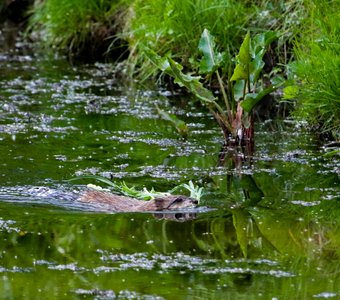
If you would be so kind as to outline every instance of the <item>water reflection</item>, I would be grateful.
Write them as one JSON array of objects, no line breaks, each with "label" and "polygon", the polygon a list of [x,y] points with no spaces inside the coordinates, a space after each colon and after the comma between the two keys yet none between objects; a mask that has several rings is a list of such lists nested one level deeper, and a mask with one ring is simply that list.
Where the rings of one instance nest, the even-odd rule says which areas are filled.
[{"label": "water reflection", "polygon": [[[319,141],[295,122],[268,121],[257,125],[255,140],[256,148],[245,151],[225,148],[220,154],[221,140],[219,130],[206,112],[192,104],[189,111],[178,106],[162,92],[144,87],[127,87],[116,79],[109,64],[71,66],[63,60],[42,56],[38,58],[21,51],[0,55],[0,79],[2,87],[0,94],[0,164],[1,168],[0,205],[0,253],[1,293],[6,298],[40,298],[59,299],[67,297],[111,298],[201,298],[205,299],[270,298],[302,299],[332,295],[339,296],[339,190],[338,157],[328,158],[318,147]],[[68,192],[75,188],[65,184],[63,180],[82,174],[95,174],[124,180],[129,185],[166,191],[181,183],[191,180],[205,186],[207,193],[201,205],[217,209],[171,214],[109,214],[90,210],[86,207],[75,206],[74,202],[60,198],[48,199],[34,195],[23,196],[31,187],[42,186]],[[172,113],[176,113],[189,124],[190,133],[187,140],[180,139],[174,129],[157,116],[154,103]]]},{"label": "water reflection", "polygon": [[[162,219],[154,219],[148,214],[105,214],[65,212],[32,206],[11,206],[1,203],[0,211],[6,208],[8,212],[6,219],[2,219],[0,234],[3,241],[0,250],[3,263],[1,271],[13,278],[14,274],[21,274],[22,280],[33,273],[44,274],[45,281],[37,280],[32,287],[41,288],[54,284],[55,297],[67,291],[96,290],[112,290],[116,293],[126,289],[137,293],[158,295],[166,298],[170,290],[161,288],[161,282],[171,283],[179,278],[181,287],[188,286],[192,280],[206,290],[227,291],[237,294],[242,293],[242,286],[246,287],[247,293],[257,291],[261,282],[263,292],[270,295],[291,295],[304,292],[284,288],[301,281],[301,269],[304,268],[304,275],[318,281],[318,287],[305,281],[303,285],[310,295],[320,293],[329,286],[329,281],[338,282],[339,255],[337,246],[339,242],[339,224],[330,225],[327,230],[311,219],[297,219],[298,215],[287,209],[283,211],[269,211],[265,208],[240,208],[202,213],[195,219],[180,223]],[[199,287],[192,287],[191,291],[176,288],[171,292],[178,297],[184,294],[199,293]],[[68,285],[61,284],[59,276],[52,275],[59,273],[68,278]],[[110,279],[115,278],[120,282],[109,288]],[[151,278],[152,282],[145,291],[143,287]],[[17,282],[23,287],[24,282],[16,277]],[[31,293],[29,287],[25,286],[26,293]]]}]

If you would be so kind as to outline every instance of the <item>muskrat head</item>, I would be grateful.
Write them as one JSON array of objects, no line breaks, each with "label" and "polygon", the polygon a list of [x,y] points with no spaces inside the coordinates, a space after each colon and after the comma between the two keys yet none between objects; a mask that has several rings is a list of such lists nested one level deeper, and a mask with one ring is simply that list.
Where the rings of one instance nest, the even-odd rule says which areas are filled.
[{"label": "muskrat head", "polygon": [[186,208],[192,208],[197,206],[198,204],[198,200],[188,197],[180,195],[168,195],[170,196],[165,196],[157,198],[154,199],[156,204],[157,210],[176,210]]}]

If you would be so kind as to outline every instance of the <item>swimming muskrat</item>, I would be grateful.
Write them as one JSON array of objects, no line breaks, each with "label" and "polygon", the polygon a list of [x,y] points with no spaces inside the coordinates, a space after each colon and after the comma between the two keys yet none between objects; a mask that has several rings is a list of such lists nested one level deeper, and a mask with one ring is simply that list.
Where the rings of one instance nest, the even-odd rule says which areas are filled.
[{"label": "swimming muskrat", "polygon": [[77,200],[84,203],[88,203],[92,205],[101,207],[111,211],[122,212],[142,212],[153,211],[172,210],[176,210],[195,207],[198,203],[198,201],[189,197],[180,195],[171,195],[159,196],[152,200],[145,201],[143,200],[139,200],[125,196],[121,196],[106,192],[94,190],[89,190],[80,196]]}]

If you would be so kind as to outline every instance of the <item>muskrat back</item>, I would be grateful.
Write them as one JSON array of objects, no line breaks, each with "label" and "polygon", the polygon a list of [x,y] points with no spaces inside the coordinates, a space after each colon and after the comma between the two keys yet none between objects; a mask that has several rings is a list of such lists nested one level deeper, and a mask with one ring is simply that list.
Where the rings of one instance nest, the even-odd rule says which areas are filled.
[{"label": "muskrat back", "polygon": [[151,211],[174,210],[189,208],[195,207],[198,203],[198,201],[189,197],[178,195],[159,196],[152,200],[145,201],[143,200],[138,200],[130,197],[122,196],[117,195],[105,192],[93,190],[88,190],[84,194],[77,199],[81,202],[88,203],[95,206],[99,206],[106,209],[113,211],[124,212],[135,212],[139,211],[142,212]]}]

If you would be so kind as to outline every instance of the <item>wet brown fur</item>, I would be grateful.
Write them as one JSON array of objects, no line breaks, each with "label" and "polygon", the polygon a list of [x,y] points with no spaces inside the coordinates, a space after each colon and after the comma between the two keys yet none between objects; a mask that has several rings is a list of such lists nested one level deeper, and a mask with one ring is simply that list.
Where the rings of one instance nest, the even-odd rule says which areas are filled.
[{"label": "wet brown fur", "polygon": [[142,200],[139,200],[125,196],[121,196],[101,191],[89,190],[82,195],[78,200],[81,202],[87,203],[104,208],[111,211],[124,212],[139,212],[154,211],[171,210],[175,210],[187,208],[194,207],[198,204],[197,200],[185,196],[177,195],[161,196],[151,200],[146,201]]}]

